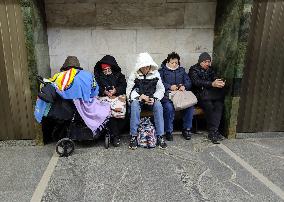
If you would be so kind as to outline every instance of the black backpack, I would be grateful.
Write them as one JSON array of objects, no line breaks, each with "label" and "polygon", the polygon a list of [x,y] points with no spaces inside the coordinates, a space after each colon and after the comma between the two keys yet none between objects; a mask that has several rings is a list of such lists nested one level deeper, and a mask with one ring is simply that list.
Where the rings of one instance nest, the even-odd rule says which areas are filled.
[{"label": "black backpack", "polygon": [[156,91],[156,86],[159,79],[157,78],[149,79],[143,78],[145,79],[138,79],[136,78],[134,82],[135,83],[134,88],[135,90],[136,88],[137,93],[141,95],[142,94],[143,94],[152,98],[154,94]]}]

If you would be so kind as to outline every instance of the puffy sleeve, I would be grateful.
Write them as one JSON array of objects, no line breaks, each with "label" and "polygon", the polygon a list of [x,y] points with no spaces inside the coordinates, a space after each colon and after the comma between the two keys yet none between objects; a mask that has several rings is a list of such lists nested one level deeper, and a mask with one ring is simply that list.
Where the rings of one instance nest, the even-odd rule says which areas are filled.
[{"label": "puffy sleeve", "polygon": [[129,77],[127,82],[126,95],[129,100],[133,100],[138,97],[141,96],[135,91],[137,90],[133,89],[135,84],[134,79],[135,81],[135,73],[133,73],[135,72],[131,73]]}]

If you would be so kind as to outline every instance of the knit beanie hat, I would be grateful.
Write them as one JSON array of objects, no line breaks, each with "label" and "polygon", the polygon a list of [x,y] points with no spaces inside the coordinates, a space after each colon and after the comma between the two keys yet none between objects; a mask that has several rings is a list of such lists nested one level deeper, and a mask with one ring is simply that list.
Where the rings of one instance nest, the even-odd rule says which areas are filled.
[{"label": "knit beanie hat", "polygon": [[198,63],[200,63],[204,61],[209,60],[211,61],[211,56],[206,52],[204,52],[200,54],[198,61]]}]

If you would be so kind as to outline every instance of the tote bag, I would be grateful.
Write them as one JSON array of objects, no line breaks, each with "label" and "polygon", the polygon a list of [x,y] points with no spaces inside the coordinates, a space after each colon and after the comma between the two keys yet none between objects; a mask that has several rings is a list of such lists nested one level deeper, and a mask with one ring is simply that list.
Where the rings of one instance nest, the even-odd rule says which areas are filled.
[{"label": "tote bag", "polygon": [[190,91],[171,91],[170,94],[170,99],[173,103],[175,110],[178,111],[185,109],[194,105],[197,103],[197,99],[195,95]]}]

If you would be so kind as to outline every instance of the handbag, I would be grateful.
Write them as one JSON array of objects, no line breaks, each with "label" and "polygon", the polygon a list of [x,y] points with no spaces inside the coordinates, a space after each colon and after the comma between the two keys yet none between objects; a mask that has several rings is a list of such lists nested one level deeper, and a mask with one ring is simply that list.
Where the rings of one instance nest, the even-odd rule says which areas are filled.
[{"label": "handbag", "polygon": [[175,110],[178,111],[185,109],[194,105],[197,104],[197,99],[195,95],[190,91],[171,91],[169,97],[170,99],[173,103]]}]

